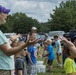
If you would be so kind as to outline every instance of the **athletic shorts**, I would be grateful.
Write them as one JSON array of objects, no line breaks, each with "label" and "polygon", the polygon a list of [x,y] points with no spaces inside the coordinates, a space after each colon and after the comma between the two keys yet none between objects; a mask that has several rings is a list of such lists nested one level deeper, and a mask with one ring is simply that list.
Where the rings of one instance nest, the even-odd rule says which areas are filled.
[{"label": "athletic shorts", "polygon": [[29,75],[37,75],[37,69],[35,64],[31,65],[30,63],[28,66],[28,71]]},{"label": "athletic shorts", "polygon": [[61,53],[55,53],[59,56],[61,56],[63,54]]},{"label": "athletic shorts", "polygon": [[53,61],[54,60],[48,60],[47,64],[50,65],[52,65]]}]

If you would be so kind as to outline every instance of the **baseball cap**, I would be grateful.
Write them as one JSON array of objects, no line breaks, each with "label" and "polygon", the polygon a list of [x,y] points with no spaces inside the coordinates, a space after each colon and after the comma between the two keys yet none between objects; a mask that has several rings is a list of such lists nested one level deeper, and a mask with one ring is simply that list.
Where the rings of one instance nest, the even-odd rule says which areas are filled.
[{"label": "baseball cap", "polygon": [[10,11],[10,9],[6,9],[6,8],[0,5],[0,12],[7,13],[7,15]]},{"label": "baseball cap", "polygon": [[30,28],[33,30],[37,30],[37,28],[35,27]]}]

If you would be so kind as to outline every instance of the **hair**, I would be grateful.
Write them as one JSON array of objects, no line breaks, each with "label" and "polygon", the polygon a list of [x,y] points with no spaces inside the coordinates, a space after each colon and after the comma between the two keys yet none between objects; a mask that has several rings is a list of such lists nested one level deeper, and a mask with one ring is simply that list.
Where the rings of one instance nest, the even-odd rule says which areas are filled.
[{"label": "hair", "polygon": [[64,46],[65,51],[66,50],[68,57],[70,55],[70,51],[68,47],[65,45]]},{"label": "hair", "polygon": [[[70,54],[70,49],[65,45],[64,44],[64,49],[66,50],[68,57]],[[69,38],[66,39],[69,41],[71,41],[71,39]]]},{"label": "hair", "polygon": [[47,43],[48,42],[52,43],[52,40],[51,39],[47,39]]},{"label": "hair", "polygon": [[54,38],[58,38],[58,35],[54,35]]},{"label": "hair", "polygon": [[43,43],[44,44],[48,43],[47,42],[46,39]]},{"label": "hair", "polygon": [[71,38],[67,38],[68,41],[71,41]]}]

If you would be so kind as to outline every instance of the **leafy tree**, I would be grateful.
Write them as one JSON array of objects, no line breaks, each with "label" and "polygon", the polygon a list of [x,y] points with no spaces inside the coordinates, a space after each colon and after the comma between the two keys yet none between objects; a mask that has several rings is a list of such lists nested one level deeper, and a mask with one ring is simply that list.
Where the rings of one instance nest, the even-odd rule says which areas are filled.
[{"label": "leafy tree", "polygon": [[66,3],[62,2],[60,3],[59,7],[56,7],[54,11],[53,9],[54,13],[49,15],[51,16],[51,19],[48,20],[49,26],[50,29],[53,30],[61,30],[68,31],[72,29],[75,29],[76,27],[76,16],[75,18],[76,14],[76,0],[69,0],[65,2]]},{"label": "leafy tree", "polygon": [[[32,26],[37,26],[35,27],[39,28],[39,23],[36,19],[32,19],[32,18],[27,16],[26,14],[19,12],[21,13],[15,13],[11,15],[9,15],[7,19],[7,23],[4,25],[0,26],[0,29],[4,31],[2,32],[13,32],[25,34],[25,33],[29,32]],[[4,26],[4,27],[3,28],[3,26]],[[38,29],[38,31],[39,31],[39,30]]]}]

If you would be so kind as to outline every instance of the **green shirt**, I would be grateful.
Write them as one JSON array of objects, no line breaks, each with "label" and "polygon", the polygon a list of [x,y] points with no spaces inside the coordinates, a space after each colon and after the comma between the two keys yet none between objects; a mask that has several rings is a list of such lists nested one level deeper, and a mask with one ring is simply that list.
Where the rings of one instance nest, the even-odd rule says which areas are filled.
[{"label": "green shirt", "polygon": [[[0,69],[3,70],[13,70],[14,68],[14,56],[13,55],[11,56],[7,56],[0,48]],[[7,43],[8,47],[11,48],[10,44],[9,44],[8,40],[2,32],[0,30],[0,45]]]},{"label": "green shirt", "polygon": [[65,60],[64,67],[66,74],[71,73],[75,73],[76,72],[76,68],[75,63],[73,59],[68,58]]}]

